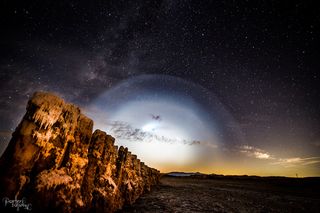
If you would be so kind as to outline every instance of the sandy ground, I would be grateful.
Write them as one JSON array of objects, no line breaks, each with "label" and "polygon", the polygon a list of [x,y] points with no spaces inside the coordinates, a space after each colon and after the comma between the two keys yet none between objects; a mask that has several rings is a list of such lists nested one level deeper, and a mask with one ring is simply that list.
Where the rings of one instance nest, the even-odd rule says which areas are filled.
[{"label": "sandy ground", "polygon": [[162,177],[159,185],[154,187],[152,191],[139,198],[133,206],[126,207],[120,212],[320,212],[320,199],[319,180],[309,182],[309,181],[293,179],[294,180],[266,180],[262,179],[256,180],[224,178],[213,179],[170,177]]}]

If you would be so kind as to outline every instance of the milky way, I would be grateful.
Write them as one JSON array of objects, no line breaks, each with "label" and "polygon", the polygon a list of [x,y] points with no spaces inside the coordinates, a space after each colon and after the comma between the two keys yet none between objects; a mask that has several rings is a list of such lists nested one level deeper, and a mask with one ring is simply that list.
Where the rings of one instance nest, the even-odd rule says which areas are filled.
[{"label": "milky way", "polygon": [[[112,131],[117,131],[123,139],[132,135],[139,138],[160,137],[173,157],[176,149],[169,149],[176,137],[161,130],[165,126],[171,126],[182,141],[182,147],[192,147],[188,155],[202,158],[182,159],[178,162],[188,162],[189,167],[166,165],[166,170],[185,169],[233,174],[287,175],[293,177],[297,173],[303,176],[320,175],[320,106],[319,47],[320,9],[311,1],[295,0],[288,2],[274,0],[248,1],[201,1],[191,0],[129,1],[117,0],[93,2],[78,0],[55,2],[43,0],[27,1],[5,0],[0,3],[0,18],[2,25],[0,37],[0,154],[5,149],[12,133],[24,114],[28,98],[37,90],[51,91],[78,105],[88,113],[100,109],[107,115],[96,118],[96,125],[116,119]],[[165,80],[153,83],[147,81],[131,83],[140,77],[151,75],[170,76],[177,84]],[[143,114],[142,104],[155,109]],[[134,115],[129,106],[141,117],[141,121],[126,114]],[[111,126],[101,125],[111,132]],[[196,128],[191,128],[192,122],[197,123]],[[124,89],[118,89],[123,83]],[[126,83],[131,89],[125,89]],[[190,122],[183,122],[183,117]],[[140,144],[131,140],[132,144]]]}]

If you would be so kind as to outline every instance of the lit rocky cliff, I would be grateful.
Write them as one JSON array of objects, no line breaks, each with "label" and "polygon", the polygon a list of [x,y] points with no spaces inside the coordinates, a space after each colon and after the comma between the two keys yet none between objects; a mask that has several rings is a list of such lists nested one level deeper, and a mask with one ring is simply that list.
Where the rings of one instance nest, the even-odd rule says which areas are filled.
[{"label": "lit rocky cliff", "polygon": [[115,146],[113,137],[100,130],[95,130],[92,134],[93,126],[93,121],[82,114],[79,108],[71,104],[66,103],[60,98],[49,93],[38,92],[28,101],[27,112],[13,134],[10,142],[5,152],[0,159],[0,198],[19,199],[26,198],[26,202],[31,203],[33,210],[53,210],[65,212],[85,212],[89,211],[104,212],[113,212],[127,204],[131,204],[143,193],[149,190],[151,186],[157,183],[159,178],[159,171],[147,166],[134,155],[129,152],[127,148]]}]

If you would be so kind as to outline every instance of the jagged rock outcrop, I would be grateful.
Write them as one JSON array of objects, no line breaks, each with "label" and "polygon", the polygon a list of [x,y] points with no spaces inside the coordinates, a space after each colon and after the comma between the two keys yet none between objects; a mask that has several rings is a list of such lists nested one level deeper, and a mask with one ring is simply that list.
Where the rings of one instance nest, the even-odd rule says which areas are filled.
[{"label": "jagged rock outcrop", "polygon": [[93,134],[93,121],[82,114],[79,108],[71,104],[66,103],[58,97],[50,93],[36,92],[28,102],[27,111],[21,122],[13,134],[10,142],[0,161],[0,196],[15,199],[26,198],[27,202],[31,203],[33,209],[42,210],[47,209],[66,212],[94,211],[99,212],[113,212],[126,204],[131,204],[144,192],[150,190],[151,186],[157,183],[159,178],[159,171],[148,167],[126,148],[115,146],[113,137],[100,130],[95,130]]}]

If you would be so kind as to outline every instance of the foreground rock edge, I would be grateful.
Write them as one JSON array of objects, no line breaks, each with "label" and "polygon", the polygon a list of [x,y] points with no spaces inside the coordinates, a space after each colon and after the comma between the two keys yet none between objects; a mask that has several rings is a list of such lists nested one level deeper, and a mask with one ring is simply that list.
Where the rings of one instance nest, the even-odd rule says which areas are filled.
[{"label": "foreground rock edge", "polygon": [[143,193],[150,190],[152,185],[159,183],[160,172],[147,166],[126,148],[115,146],[113,137],[100,130],[93,131],[93,121],[85,116],[77,106],[65,102],[54,94],[43,92],[36,92],[28,102],[26,114],[16,129],[6,150],[0,159],[0,191],[2,199],[16,200],[25,198],[34,210],[53,210],[63,212],[85,212],[89,211],[104,212],[113,212],[128,204],[132,204]]}]

